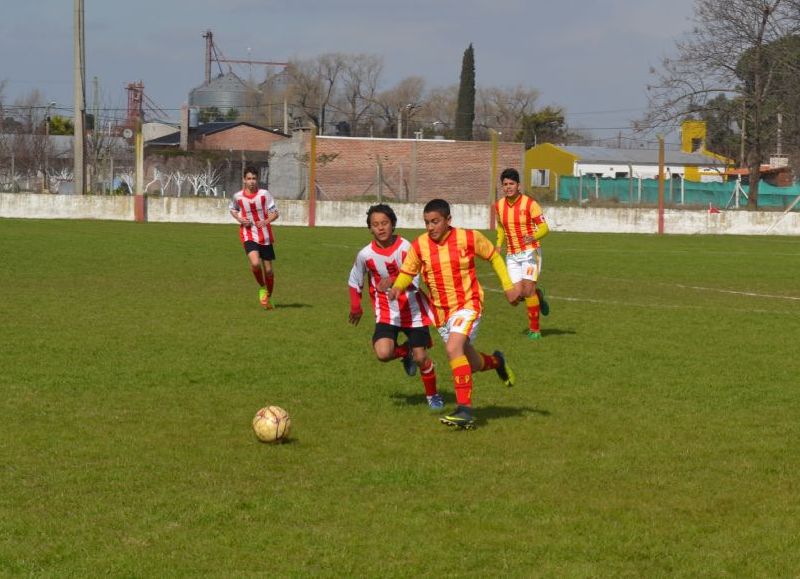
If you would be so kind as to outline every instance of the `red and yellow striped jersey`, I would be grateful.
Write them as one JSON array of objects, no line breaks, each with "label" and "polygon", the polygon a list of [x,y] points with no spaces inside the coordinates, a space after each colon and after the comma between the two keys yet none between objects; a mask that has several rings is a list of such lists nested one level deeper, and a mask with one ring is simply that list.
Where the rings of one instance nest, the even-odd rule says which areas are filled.
[{"label": "red and yellow striped jersey", "polygon": [[460,309],[468,309],[481,313],[483,301],[483,290],[477,278],[475,263],[476,256],[489,261],[495,252],[493,244],[479,231],[451,227],[444,239],[438,243],[434,242],[426,232],[413,241],[400,271],[411,276],[421,273],[430,293],[430,300],[434,310],[435,324],[439,326],[446,322],[450,315]]},{"label": "red and yellow striped jersey", "polygon": [[520,193],[513,202],[509,202],[507,197],[500,198],[495,204],[495,209],[497,213],[498,245],[502,243],[504,229],[508,254],[514,254],[529,249],[539,248],[541,243],[537,240],[527,243],[523,243],[523,238],[527,236],[533,237],[539,225],[545,221],[540,205],[533,198]]}]

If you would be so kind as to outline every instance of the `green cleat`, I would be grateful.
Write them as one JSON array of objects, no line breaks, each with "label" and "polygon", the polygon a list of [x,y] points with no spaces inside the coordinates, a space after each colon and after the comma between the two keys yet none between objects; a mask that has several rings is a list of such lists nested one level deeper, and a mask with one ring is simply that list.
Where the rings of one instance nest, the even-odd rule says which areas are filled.
[{"label": "green cleat", "polygon": [[536,291],[540,304],[540,311],[542,316],[548,316],[550,311],[549,303],[545,300],[545,292],[544,288],[537,286]]},{"label": "green cleat", "polygon": [[492,355],[499,359],[500,363],[496,370],[499,377],[507,387],[514,387],[516,380],[515,375],[507,363],[503,353],[499,351],[495,351]]},{"label": "green cleat", "polygon": [[538,340],[542,337],[540,332],[537,332],[532,330],[528,330],[526,333],[529,340]]},{"label": "green cleat", "polygon": [[469,430],[475,427],[474,419],[470,408],[466,406],[457,406],[455,412],[440,418],[440,422],[448,426],[452,426],[460,429]]}]

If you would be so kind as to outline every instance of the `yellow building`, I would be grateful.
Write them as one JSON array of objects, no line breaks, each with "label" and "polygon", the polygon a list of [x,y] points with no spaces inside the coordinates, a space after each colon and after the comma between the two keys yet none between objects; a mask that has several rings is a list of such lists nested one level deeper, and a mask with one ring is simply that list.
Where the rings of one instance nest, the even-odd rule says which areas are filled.
[{"label": "yellow building", "polygon": [[[592,146],[555,145],[550,143],[542,143],[525,152],[525,182],[529,184],[529,191],[535,194],[542,194],[555,191],[558,179],[563,176],[586,176],[617,179],[639,178],[650,179],[658,177],[658,150],[637,148],[622,149]],[[691,182],[723,181],[726,169],[734,165],[732,160],[705,150],[706,124],[702,121],[687,121],[682,125],[681,138],[681,151],[665,151],[665,174],[667,178],[681,178]]]}]

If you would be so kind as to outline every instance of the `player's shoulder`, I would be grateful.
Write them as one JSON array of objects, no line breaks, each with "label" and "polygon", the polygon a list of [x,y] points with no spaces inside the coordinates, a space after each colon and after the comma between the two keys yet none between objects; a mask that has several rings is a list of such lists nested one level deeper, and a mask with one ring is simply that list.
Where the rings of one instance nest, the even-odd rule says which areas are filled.
[{"label": "player's shoulder", "polygon": [[373,248],[372,241],[361,248],[357,253],[357,258],[366,259],[374,253]]},{"label": "player's shoulder", "polygon": [[530,194],[525,194],[525,198],[527,199],[529,204],[534,207],[541,208],[541,206],[537,199],[532,195]]}]

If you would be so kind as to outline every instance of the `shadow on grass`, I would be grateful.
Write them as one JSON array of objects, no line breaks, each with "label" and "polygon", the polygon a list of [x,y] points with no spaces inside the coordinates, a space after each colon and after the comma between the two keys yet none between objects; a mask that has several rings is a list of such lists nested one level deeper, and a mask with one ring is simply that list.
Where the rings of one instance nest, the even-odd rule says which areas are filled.
[{"label": "shadow on grass", "polygon": [[[475,415],[477,424],[484,424],[492,420],[535,414],[542,416],[551,416],[549,410],[524,406],[518,407],[491,405],[493,406],[475,406]],[[422,405],[427,406],[427,400],[424,394],[412,394],[410,395],[397,392],[390,395],[395,405]],[[442,393],[447,406],[455,404],[455,396],[449,393]]]},{"label": "shadow on grass", "polygon": [[543,337],[547,336],[570,335],[576,335],[577,331],[570,329],[548,328],[546,329],[542,329],[541,333]]},{"label": "shadow on grass", "polygon": [[481,425],[496,419],[501,419],[534,414],[547,417],[552,413],[544,409],[523,406],[521,407],[499,406],[494,405],[483,407],[479,406],[475,408],[475,417],[477,425]]},{"label": "shadow on grass", "polygon": [[314,307],[310,304],[298,303],[278,303],[273,305],[274,309],[279,309],[300,308],[307,308]]}]

